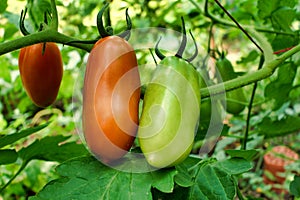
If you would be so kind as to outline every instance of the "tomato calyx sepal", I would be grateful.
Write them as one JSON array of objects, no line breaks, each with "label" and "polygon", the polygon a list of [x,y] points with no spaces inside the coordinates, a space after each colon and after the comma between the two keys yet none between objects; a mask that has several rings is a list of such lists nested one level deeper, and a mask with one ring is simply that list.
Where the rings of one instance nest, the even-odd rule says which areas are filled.
[{"label": "tomato calyx sepal", "polygon": [[[175,57],[177,57],[186,61],[189,63],[193,61],[196,57],[198,54],[198,49],[195,38],[194,37],[191,31],[191,29],[189,32],[191,36],[195,47],[195,51],[193,55],[189,58],[183,58],[183,53],[186,47],[187,39],[185,25],[184,19],[185,18],[181,17],[182,27],[182,40],[179,48],[175,55]],[[156,44],[155,49],[155,53],[162,61],[166,56],[161,53],[158,47],[159,42],[161,41],[161,36]]]}]

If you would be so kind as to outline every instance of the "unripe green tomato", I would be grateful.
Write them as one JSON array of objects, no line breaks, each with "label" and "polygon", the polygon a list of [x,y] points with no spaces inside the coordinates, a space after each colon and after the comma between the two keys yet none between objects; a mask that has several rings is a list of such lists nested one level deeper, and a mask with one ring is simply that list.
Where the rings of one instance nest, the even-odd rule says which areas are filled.
[{"label": "unripe green tomato", "polygon": [[[245,107],[244,101],[246,103],[246,99],[243,88],[239,88],[228,92],[226,92],[226,97],[229,101],[226,102],[226,111],[229,113],[236,115],[243,111]],[[230,61],[225,58],[221,58],[223,59],[218,60],[216,64],[220,74],[223,82],[236,78],[237,76]]]},{"label": "unripe green tomato", "polygon": [[200,92],[198,72],[186,61],[176,57],[165,57],[160,63],[154,72],[153,77],[145,92],[143,108],[138,131],[138,138],[141,149],[150,165],[158,168],[171,167],[183,161],[189,154],[192,148],[200,113]]}]

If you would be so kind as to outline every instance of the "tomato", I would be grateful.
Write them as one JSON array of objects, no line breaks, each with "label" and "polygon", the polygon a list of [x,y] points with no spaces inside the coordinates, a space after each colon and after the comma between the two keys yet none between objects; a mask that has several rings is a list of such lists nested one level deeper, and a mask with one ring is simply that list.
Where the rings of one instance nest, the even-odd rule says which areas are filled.
[{"label": "tomato", "polygon": [[61,55],[59,49],[55,43],[47,42],[49,43],[41,43],[32,45],[21,49],[19,56],[19,69],[22,82],[25,89],[28,95],[33,102],[35,104],[40,107],[46,107],[52,104],[55,100],[57,96],[62,78],[63,74],[63,65]]},{"label": "tomato", "polygon": [[163,58],[155,70],[151,81],[147,86],[144,97],[144,102],[138,132],[138,138],[141,149],[150,165],[158,168],[169,167],[173,166],[183,161],[189,154],[192,148],[200,113],[200,90],[198,73],[191,64],[184,60],[174,56]]},{"label": "tomato", "polygon": [[[235,115],[240,113],[244,110],[245,106],[246,99],[243,88],[239,88],[234,90],[233,90],[226,93],[226,97],[230,100],[226,102],[226,110],[228,113],[235,114]],[[216,64],[216,65],[222,78],[223,83],[225,81],[227,81],[233,79],[237,77],[237,75],[234,71],[233,67],[231,63],[228,59],[225,58],[219,59]]]},{"label": "tomato", "polygon": [[105,163],[110,163],[124,156],[132,146],[137,131],[138,123],[138,113],[140,94],[140,80],[137,61],[135,53],[133,49],[126,40],[117,36],[108,36],[99,40],[94,46],[89,56],[87,63],[84,81],[83,96],[83,114],[82,118],[84,135],[88,146],[92,153],[99,159]]}]

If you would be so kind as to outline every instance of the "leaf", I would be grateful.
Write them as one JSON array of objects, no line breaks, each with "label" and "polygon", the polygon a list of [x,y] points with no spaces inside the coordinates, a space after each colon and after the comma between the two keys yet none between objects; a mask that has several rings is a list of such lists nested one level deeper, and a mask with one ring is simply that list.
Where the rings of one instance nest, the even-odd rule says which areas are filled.
[{"label": "leaf", "polygon": [[257,3],[258,12],[258,16],[262,19],[266,19],[266,18],[270,17],[274,10],[276,10],[279,4],[280,0],[272,0],[274,1],[266,0],[258,0]]},{"label": "leaf", "polygon": [[289,189],[292,195],[294,195],[296,197],[300,197],[300,176],[295,176],[293,181],[290,183],[290,187]]},{"label": "leaf", "polygon": [[279,30],[290,31],[291,29],[290,27],[292,23],[295,18],[296,14],[296,12],[294,9],[287,7],[283,7],[277,10],[273,13],[272,12],[272,16],[273,26],[274,28]]},{"label": "leaf", "polygon": [[227,172],[228,174],[235,175],[241,174],[246,172],[253,168],[253,166],[251,162],[246,160],[242,158],[230,158],[232,159],[223,160],[225,161],[216,162],[214,166],[219,168]]},{"label": "leaf", "polygon": [[5,27],[5,33],[4,31],[3,41],[8,39],[12,37],[19,29],[13,24],[7,23]]},{"label": "leaf", "polygon": [[196,184],[191,187],[190,190],[189,195],[189,199],[196,200],[201,199],[205,200],[206,199],[233,199],[236,193],[236,190],[234,180],[232,176],[222,169],[218,167],[216,167],[212,165],[206,165],[204,166],[199,168],[199,169],[196,174]]},{"label": "leaf", "polygon": [[259,152],[259,151],[254,149],[248,150],[239,150],[229,149],[224,151],[231,156],[233,158],[242,158],[248,161],[254,160],[253,159]]},{"label": "leaf", "polygon": [[176,169],[179,172],[175,175],[175,179],[174,179],[177,184],[182,187],[189,187],[193,185],[194,184],[193,177],[188,173],[188,169],[183,165],[178,165],[177,164]]},{"label": "leaf", "polygon": [[17,160],[18,156],[18,155],[15,150],[6,149],[4,150],[0,150],[0,165],[4,165],[13,163]]},{"label": "leaf", "polygon": [[241,64],[242,62],[244,64],[255,61],[259,56],[258,52],[254,50],[252,50],[247,56],[243,57],[242,57],[240,61],[237,61],[237,64]]},{"label": "leaf", "polygon": [[7,4],[7,0],[0,0],[0,6],[1,4],[0,9],[0,14],[4,12],[6,9],[8,5]]},{"label": "leaf", "polygon": [[263,135],[267,138],[271,138],[281,136],[283,136],[290,133],[293,133],[300,130],[300,118],[298,117],[289,116],[280,120],[276,120],[272,121],[269,117],[265,117],[262,121],[262,122],[258,124],[259,133]]},{"label": "leaf", "polygon": [[21,149],[18,153],[20,157],[21,158],[26,162],[31,161],[29,160],[37,159],[49,161],[55,161],[62,162],[74,157],[85,155],[88,153],[84,146],[74,143],[67,143],[60,145],[59,144],[69,138],[70,137],[65,137],[61,135],[57,136],[49,136],[36,141],[27,147]]},{"label": "leaf", "polygon": [[277,79],[276,79],[268,84],[265,89],[265,97],[270,100],[271,99],[275,100],[273,107],[273,111],[279,109],[287,100],[288,102],[289,94],[290,91],[293,87],[293,82],[296,74],[297,66],[294,65],[294,63],[285,63],[279,68],[278,73]]},{"label": "leaf", "polygon": [[4,147],[4,146],[12,144],[20,139],[28,136],[48,126],[50,124],[48,123],[38,126],[26,129],[19,132],[14,133],[9,135],[7,135],[0,137],[0,148]]},{"label": "leaf", "polygon": [[104,165],[94,158],[89,156],[87,157],[82,157],[73,159],[65,162],[58,166],[56,170],[60,177],[57,179],[47,184],[35,197],[31,197],[30,200],[36,200],[43,199],[41,200],[52,199],[61,200],[68,199],[78,199],[76,200],[85,199],[94,200],[113,199],[122,199],[127,200],[134,199],[152,199],[151,192],[151,186],[166,192],[171,192],[174,186],[173,184],[176,171],[174,168],[166,169],[144,173],[130,173],[117,170]]}]

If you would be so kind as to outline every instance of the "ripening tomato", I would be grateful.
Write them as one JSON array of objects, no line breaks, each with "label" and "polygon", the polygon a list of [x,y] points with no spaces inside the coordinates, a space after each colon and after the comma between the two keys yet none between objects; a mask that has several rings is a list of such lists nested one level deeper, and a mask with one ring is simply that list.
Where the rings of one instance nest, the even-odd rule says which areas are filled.
[{"label": "ripening tomato", "polygon": [[62,78],[63,74],[63,64],[61,55],[59,49],[55,43],[48,42],[46,43],[41,43],[32,45],[21,49],[19,56],[19,69],[22,82],[25,89],[28,95],[32,99],[33,103],[40,107],[46,107],[52,104],[55,100],[57,96]]},{"label": "ripening tomato", "polygon": [[152,80],[148,84],[145,92],[143,108],[138,131],[138,137],[141,149],[150,165],[159,168],[170,167],[180,163],[188,156],[192,148],[199,118],[200,112],[200,90],[198,73],[188,61],[174,56],[170,56],[163,59],[159,64],[154,72]]},{"label": "ripening tomato", "polygon": [[86,142],[92,153],[103,162],[108,163],[117,160],[126,154],[132,145],[137,131],[138,123],[138,111],[140,95],[140,79],[136,55],[133,49],[126,40],[117,36],[108,36],[99,40],[94,46],[89,56],[86,68],[84,83],[83,98],[83,129]]}]

